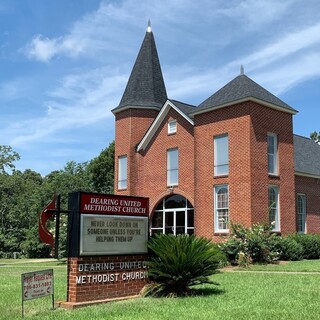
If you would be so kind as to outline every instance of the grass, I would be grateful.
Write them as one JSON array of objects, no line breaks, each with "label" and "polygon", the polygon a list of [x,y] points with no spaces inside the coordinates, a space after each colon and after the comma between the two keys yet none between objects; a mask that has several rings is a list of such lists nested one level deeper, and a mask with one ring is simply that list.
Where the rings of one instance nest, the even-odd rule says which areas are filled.
[{"label": "grass", "polygon": [[[246,270],[250,272],[223,272],[213,276],[213,280],[220,283],[220,286],[202,286],[198,288],[199,295],[191,297],[171,299],[165,298],[142,298],[93,306],[69,311],[59,308],[51,311],[51,301],[49,297],[27,301],[25,303],[25,319],[77,319],[81,320],[108,319],[118,320],[131,319],[139,320],[150,319],[165,320],[173,319],[177,320],[200,319],[294,319],[320,319],[320,304],[318,303],[320,294],[320,269],[320,260],[313,261],[290,262],[286,264],[253,266]],[[12,320],[21,318],[21,273],[50,268],[54,268],[55,284],[55,300],[66,300],[66,265],[62,262],[30,262],[20,260],[16,261],[0,260],[0,319]],[[304,275],[303,272],[312,272]]]},{"label": "grass", "polygon": [[320,272],[320,265],[319,260],[302,260],[304,261],[299,261],[281,262],[280,264],[258,265],[260,264],[253,265],[248,268],[244,268],[240,270],[261,271],[282,272]]}]

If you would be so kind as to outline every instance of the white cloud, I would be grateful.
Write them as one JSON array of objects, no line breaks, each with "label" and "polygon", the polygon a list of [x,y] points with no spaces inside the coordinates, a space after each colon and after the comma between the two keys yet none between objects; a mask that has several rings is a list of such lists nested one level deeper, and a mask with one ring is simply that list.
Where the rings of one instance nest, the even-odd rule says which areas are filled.
[{"label": "white cloud", "polygon": [[246,68],[251,69],[257,69],[275,62],[276,61],[289,57],[302,50],[306,50],[315,46],[319,47],[320,41],[320,22],[310,27],[297,31],[287,34],[278,36],[269,43],[265,45],[259,50],[247,56],[232,62],[233,65],[237,65],[244,64]]},{"label": "white cloud", "polygon": [[69,36],[52,39],[46,38],[40,35],[36,35],[32,40],[26,47],[24,51],[29,58],[44,62],[50,61],[53,57],[57,55],[64,54],[68,56],[73,57],[77,56],[84,52],[86,48],[85,39],[78,40]]},{"label": "white cloud", "polygon": [[26,51],[26,53],[29,58],[33,58],[40,61],[46,62],[48,61],[55,55],[59,52],[59,49],[58,40],[56,39],[51,40],[47,38],[43,38],[41,35],[37,35],[32,39],[31,43],[27,46]]},{"label": "white cloud", "polygon": [[120,97],[121,93],[119,88],[124,87],[127,78],[121,75],[116,76],[113,70],[110,77],[105,70],[97,69],[90,72],[81,74],[67,76],[60,81],[60,86],[48,94],[48,100],[45,106],[47,112],[44,116],[24,120],[9,126],[13,137],[9,144],[22,148],[31,142],[35,142],[49,139],[50,136],[63,136],[62,132],[87,127],[106,120],[112,116],[111,111],[119,102],[116,97]]},{"label": "white cloud", "polygon": [[50,61],[53,57],[63,55],[74,58],[81,56],[93,56],[97,59],[97,53],[102,51],[119,52],[124,52],[127,50],[125,45],[128,41],[128,37],[121,37],[122,26],[120,24],[121,21],[125,23],[127,30],[130,30],[131,26],[135,24],[131,18],[131,11],[127,11],[129,1],[125,2],[126,6],[125,8],[103,2],[97,10],[87,14],[74,23],[67,33],[58,37],[52,38],[45,37],[42,35],[37,35],[27,44],[23,50],[29,58],[44,62]]},{"label": "white cloud", "polygon": [[219,9],[218,12],[232,19],[236,18],[236,19],[241,21],[250,28],[257,28],[257,26],[265,25],[267,23],[281,19],[282,16],[295,1],[291,0],[284,0],[280,1],[276,0],[246,0],[244,1],[233,1],[227,4],[228,8]]},{"label": "white cloud", "polygon": [[280,94],[285,92],[297,85],[305,81],[315,78],[320,78],[320,64],[315,62],[320,60],[320,51],[311,51],[293,59],[282,65],[277,68],[272,69],[272,71],[264,71],[256,73],[257,82],[263,83],[272,93],[276,94]]}]

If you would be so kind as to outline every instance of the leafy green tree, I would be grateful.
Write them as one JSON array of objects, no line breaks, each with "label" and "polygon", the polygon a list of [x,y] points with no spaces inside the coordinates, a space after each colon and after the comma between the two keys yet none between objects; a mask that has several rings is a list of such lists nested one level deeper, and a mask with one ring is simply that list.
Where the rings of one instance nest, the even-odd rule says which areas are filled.
[{"label": "leafy green tree", "polygon": [[[94,192],[88,169],[88,163],[77,163],[74,161],[69,161],[62,170],[57,170],[52,172],[44,178],[43,191],[47,200],[43,207],[52,199],[53,194],[60,194],[61,198],[61,202],[60,205],[62,210],[66,210],[68,207],[68,195],[70,192],[81,191]],[[67,253],[66,249],[67,247],[67,215],[62,214],[60,218],[59,253],[59,257],[65,257]],[[54,233],[55,229],[55,223],[53,220],[51,223],[52,232]]]},{"label": "leafy green tree", "polygon": [[6,173],[6,169],[13,170],[15,169],[15,167],[13,163],[14,162],[20,159],[20,155],[17,152],[13,151],[11,146],[4,145],[0,145],[0,174],[2,174]]},{"label": "leafy green tree", "polygon": [[310,138],[314,140],[316,143],[320,144],[320,130],[319,132],[315,131],[311,133],[310,134]]},{"label": "leafy green tree", "polygon": [[0,247],[0,251],[5,252],[20,252],[20,244],[26,240],[26,235],[29,229],[36,225],[38,217],[37,213],[41,207],[41,197],[40,193],[42,182],[42,178],[40,174],[30,170],[26,170],[25,172],[15,171],[10,175],[8,174],[4,174],[0,175],[0,186],[1,190],[0,197],[0,236],[1,240]]},{"label": "leafy green tree", "polygon": [[[61,195],[61,209],[67,209],[68,205],[68,193],[75,191],[80,191],[108,193],[113,192],[114,148],[114,143],[111,143],[101,154],[90,162],[78,163],[71,161],[67,163],[63,169],[54,171],[43,178],[39,173],[28,169],[23,172],[15,169],[14,162],[20,159],[19,154],[12,150],[10,146],[0,146],[0,256],[10,256],[14,252],[21,252],[28,257],[43,256],[48,253],[48,247],[40,242],[37,229],[38,223],[38,214],[52,199],[54,193]],[[60,225],[60,256],[66,256],[67,222],[67,215],[62,214]],[[54,233],[55,222],[53,219],[49,224],[49,228]]]},{"label": "leafy green tree", "polygon": [[113,193],[114,175],[114,150],[115,146],[114,141],[108,145],[109,146],[102,151],[99,156],[93,159],[89,164],[89,171],[91,175],[93,186],[96,192],[103,193]]},{"label": "leafy green tree", "polygon": [[156,234],[155,237],[151,238],[148,245],[152,252],[151,257],[147,263],[148,269],[148,276],[152,283],[146,288],[145,295],[149,294],[159,296],[184,296],[192,293],[191,288],[192,286],[204,283],[213,283],[209,278],[212,274],[216,273],[220,265],[226,258],[216,244],[212,243],[210,239],[199,237],[192,235],[177,235],[179,236],[160,234]]}]

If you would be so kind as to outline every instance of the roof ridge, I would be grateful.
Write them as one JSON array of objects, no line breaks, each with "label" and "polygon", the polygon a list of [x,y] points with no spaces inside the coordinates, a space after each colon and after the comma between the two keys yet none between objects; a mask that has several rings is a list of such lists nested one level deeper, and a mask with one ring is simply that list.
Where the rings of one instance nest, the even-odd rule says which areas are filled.
[{"label": "roof ridge", "polygon": [[185,105],[188,106],[195,108],[198,107],[189,103],[187,103],[174,99],[167,99],[170,101],[177,102]]}]

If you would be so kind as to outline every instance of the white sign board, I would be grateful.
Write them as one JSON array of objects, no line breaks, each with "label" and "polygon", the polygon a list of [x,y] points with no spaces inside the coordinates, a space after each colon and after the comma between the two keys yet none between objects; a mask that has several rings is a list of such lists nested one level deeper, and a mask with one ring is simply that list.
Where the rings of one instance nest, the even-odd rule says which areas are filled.
[{"label": "white sign board", "polygon": [[53,268],[48,270],[34,271],[35,272],[25,273],[21,275],[22,287],[22,301],[43,297],[50,295],[53,295],[54,291],[54,287]]},{"label": "white sign board", "polygon": [[81,214],[80,239],[80,255],[102,255],[125,254],[143,254],[147,253],[148,227],[148,218],[139,216],[100,215],[90,214]]}]

